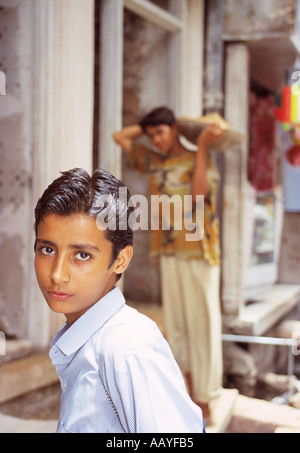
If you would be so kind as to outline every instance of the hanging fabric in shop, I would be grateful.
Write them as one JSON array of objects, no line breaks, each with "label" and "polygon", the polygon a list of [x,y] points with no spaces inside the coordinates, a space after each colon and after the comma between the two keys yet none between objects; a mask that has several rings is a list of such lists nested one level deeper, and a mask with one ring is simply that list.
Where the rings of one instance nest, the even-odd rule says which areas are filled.
[{"label": "hanging fabric in shop", "polygon": [[285,211],[290,212],[300,212],[300,133],[299,126],[295,126],[290,133],[290,137],[293,143],[285,152],[284,158],[283,177],[283,185],[284,201]]},{"label": "hanging fabric in shop", "polygon": [[[284,151],[283,164],[283,184],[284,206],[286,212],[300,212],[300,90],[299,81],[300,71],[295,71],[289,79],[293,80],[297,79],[296,82],[283,86],[281,93],[281,103],[280,108],[275,109],[275,114],[276,118],[281,124],[282,130],[289,134],[289,139],[290,143]],[[298,76],[295,79],[294,75]]]},{"label": "hanging fabric in shop", "polygon": [[271,96],[263,97],[258,97],[252,93],[250,116],[250,135],[251,139],[250,146],[250,154],[249,177],[251,183],[256,190],[262,191],[272,190],[276,184],[276,120],[274,113],[275,109],[275,102]]}]

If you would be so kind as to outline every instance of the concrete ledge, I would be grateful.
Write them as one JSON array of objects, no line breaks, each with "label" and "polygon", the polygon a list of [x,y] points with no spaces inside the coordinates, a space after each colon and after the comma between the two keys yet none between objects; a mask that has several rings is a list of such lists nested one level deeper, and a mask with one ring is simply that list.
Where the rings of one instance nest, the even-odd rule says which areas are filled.
[{"label": "concrete ledge", "polygon": [[277,429],[276,427],[275,433],[285,434],[290,433],[295,433],[293,434],[300,433],[300,427],[299,429],[295,429],[286,427],[278,427]]},{"label": "concrete ledge", "polygon": [[0,355],[0,364],[21,358],[26,356],[33,352],[33,346],[31,342],[29,340],[25,339],[7,339],[5,342],[5,351],[4,355]]},{"label": "concrete ledge", "polygon": [[228,427],[228,432],[233,433],[274,433],[278,428],[288,430],[291,432],[294,430],[299,430],[300,424],[300,410],[288,406],[280,405],[262,400],[247,397],[239,395],[236,399],[231,421]]},{"label": "concrete ledge", "polygon": [[275,285],[268,289],[258,290],[250,296],[249,296],[253,303],[242,308],[241,312],[239,317],[230,321],[229,319],[229,326],[231,333],[247,335],[262,335],[277,323],[295,307],[299,303],[300,291],[300,286],[298,285],[275,284]]},{"label": "concrete ledge", "polygon": [[0,404],[20,396],[38,389],[58,382],[58,377],[55,369],[52,364],[47,352],[32,354],[24,358],[1,364],[0,369]]},{"label": "concrete ledge", "polygon": [[47,421],[29,420],[25,420],[13,417],[0,414],[0,433],[55,433],[57,426],[57,421]]},{"label": "concrete ledge", "polygon": [[225,433],[228,425],[231,419],[236,399],[238,395],[238,391],[235,389],[222,389],[221,393],[219,397],[212,401],[211,405],[212,419],[212,424],[206,427],[206,433]]}]

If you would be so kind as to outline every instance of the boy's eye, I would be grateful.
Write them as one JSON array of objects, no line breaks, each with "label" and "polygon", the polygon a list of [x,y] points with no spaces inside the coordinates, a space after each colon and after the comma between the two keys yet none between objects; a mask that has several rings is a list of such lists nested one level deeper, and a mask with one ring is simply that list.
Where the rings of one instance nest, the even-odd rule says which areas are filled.
[{"label": "boy's eye", "polygon": [[53,255],[55,253],[53,249],[50,247],[42,247],[40,250],[42,254],[47,255]]},{"label": "boy's eye", "polygon": [[90,254],[84,252],[80,252],[76,254],[76,258],[80,261],[87,261],[91,258]]}]

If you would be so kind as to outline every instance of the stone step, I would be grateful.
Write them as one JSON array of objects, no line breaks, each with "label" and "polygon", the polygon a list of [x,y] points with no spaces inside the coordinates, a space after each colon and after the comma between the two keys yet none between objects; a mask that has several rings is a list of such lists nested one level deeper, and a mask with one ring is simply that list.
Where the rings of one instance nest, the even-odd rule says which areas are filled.
[{"label": "stone step", "polygon": [[[214,400],[211,407],[212,413],[212,424],[206,428],[207,433],[221,433],[226,432],[226,427],[230,421],[233,409],[238,392],[235,390],[223,389],[220,396]],[[0,414],[0,433],[55,433],[57,424],[57,421],[24,420],[18,418]]]},{"label": "stone step", "polygon": [[238,391],[235,389],[222,389],[221,393],[219,397],[212,401],[211,405],[212,419],[212,423],[206,427],[206,433],[225,433],[228,425],[230,422],[234,408],[236,400],[238,396]]},{"label": "stone step", "polygon": [[238,395],[235,403],[231,421],[228,427],[228,432],[233,433],[274,433],[279,429],[293,432],[300,429],[300,410],[285,405],[281,405],[266,401],[247,397],[242,395]]},{"label": "stone step", "polygon": [[27,420],[21,419],[14,417],[0,414],[0,433],[56,433],[57,421],[53,421]]},{"label": "stone step", "polygon": [[52,364],[47,352],[42,352],[38,353],[34,353],[26,357],[8,362],[0,365],[0,404],[41,388],[45,387],[54,383],[58,382],[58,377],[55,369]]},{"label": "stone step", "polygon": [[283,427],[279,427],[275,429],[275,433],[285,434],[292,433],[300,433],[300,427],[299,429],[295,428]]}]

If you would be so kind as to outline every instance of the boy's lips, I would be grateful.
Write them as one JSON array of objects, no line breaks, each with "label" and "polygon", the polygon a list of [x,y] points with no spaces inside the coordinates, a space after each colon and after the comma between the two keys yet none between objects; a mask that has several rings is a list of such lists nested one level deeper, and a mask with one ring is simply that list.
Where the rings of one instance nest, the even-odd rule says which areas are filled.
[{"label": "boy's lips", "polygon": [[65,301],[69,299],[72,295],[65,293],[61,291],[49,290],[48,293],[51,298],[55,300],[61,301]]}]

